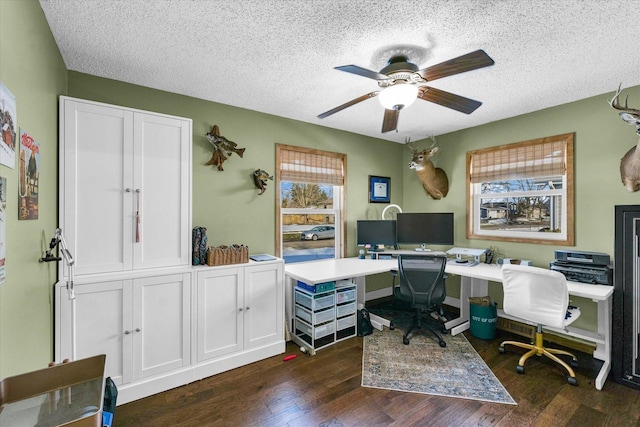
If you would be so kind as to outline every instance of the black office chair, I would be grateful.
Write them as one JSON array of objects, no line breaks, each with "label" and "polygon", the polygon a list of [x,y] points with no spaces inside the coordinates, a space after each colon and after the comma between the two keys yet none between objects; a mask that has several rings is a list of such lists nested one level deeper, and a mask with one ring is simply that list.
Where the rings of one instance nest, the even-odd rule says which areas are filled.
[{"label": "black office chair", "polygon": [[413,323],[403,335],[403,343],[408,346],[411,332],[417,329],[425,328],[432,332],[438,339],[440,347],[446,347],[446,343],[443,339],[441,334],[432,323],[435,319],[431,316],[433,312],[438,319],[439,328],[443,333],[447,332],[443,322],[444,316],[442,304],[446,296],[445,279],[445,268],[447,261],[446,256],[440,255],[418,254],[398,255],[398,271],[400,279],[399,286],[394,287],[394,297],[398,299],[409,303],[414,312]]}]

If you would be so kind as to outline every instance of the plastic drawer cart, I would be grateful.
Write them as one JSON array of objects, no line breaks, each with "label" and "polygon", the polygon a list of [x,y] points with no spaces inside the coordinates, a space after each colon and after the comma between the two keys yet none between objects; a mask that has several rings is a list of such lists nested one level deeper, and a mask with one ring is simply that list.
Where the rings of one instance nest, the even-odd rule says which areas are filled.
[{"label": "plastic drawer cart", "polygon": [[325,346],[335,342],[335,290],[331,290],[326,292],[314,293],[299,287],[294,288],[295,313],[294,324],[294,335],[306,343],[314,350]]},{"label": "plastic drawer cart", "polygon": [[356,285],[348,280],[335,282],[335,290],[332,285],[327,287],[332,290],[314,292],[306,287],[296,286],[294,290],[294,341],[308,349],[311,354],[315,354],[315,350],[325,347],[339,341],[356,335],[356,313],[357,309],[356,294]]}]

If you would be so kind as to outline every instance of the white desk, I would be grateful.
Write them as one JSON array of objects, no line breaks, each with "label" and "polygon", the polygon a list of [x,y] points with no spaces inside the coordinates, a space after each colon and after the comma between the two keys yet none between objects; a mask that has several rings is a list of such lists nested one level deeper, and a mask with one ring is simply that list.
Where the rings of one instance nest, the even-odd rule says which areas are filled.
[{"label": "white desk", "polygon": [[[596,348],[593,357],[604,362],[596,378],[595,383],[597,389],[601,390],[611,369],[612,305],[613,286],[597,285],[567,281],[569,295],[590,299],[597,303],[597,333],[571,326],[566,330],[555,328],[545,327],[544,330],[566,335],[596,343]],[[445,269],[447,273],[461,276],[460,307],[460,317],[444,324],[447,328],[451,327],[452,336],[469,328],[469,304],[462,303],[470,296],[483,296],[488,294],[488,281],[502,282],[501,266],[495,265],[480,264],[472,267],[463,267],[450,262]],[[522,322],[524,320],[507,315],[500,309],[497,316]]]},{"label": "white desk", "polygon": [[[290,287],[287,292],[286,311],[288,324],[291,328],[292,294],[297,279],[309,284],[315,284],[350,278],[356,282],[359,308],[364,305],[366,292],[365,279],[367,275],[382,273],[397,269],[397,259],[377,259],[342,258],[291,264],[285,264],[285,271]],[[550,328],[545,329],[593,342],[597,345],[593,357],[604,362],[598,374],[595,383],[597,389],[601,390],[611,368],[611,331],[613,286],[595,285],[573,282],[568,282],[569,295],[590,299],[597,303],[598,326],[596,333],[570,326],[567,331]],[[470,267],[458,265],[450,261],[445,270],[448,275],[460,275],[460,317],[447,322],[445,326],[455,335],[469,328],[469,304],[464,302],[470,297],[488,295],[488,281],[502,282],[501,266],[482,264]],[[509,318],[502,310],[498,310],[499,316]],[[389,322],[381,319],[380,323],[389,327]],[[523,320],[512,318],[519,321]]]}]

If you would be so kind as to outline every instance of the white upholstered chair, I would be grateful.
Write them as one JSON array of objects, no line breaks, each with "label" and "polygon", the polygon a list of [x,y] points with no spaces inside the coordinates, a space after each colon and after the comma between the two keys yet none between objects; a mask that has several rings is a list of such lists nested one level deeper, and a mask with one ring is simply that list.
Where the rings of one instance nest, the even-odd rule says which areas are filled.
[{"label": "white upholstered chair", "polygon": [[543,346],[543,326],[560,329],[564,329],[579,317],[580,313],[579,308],[570,306],[567,285],[565,276],[559,272],[546,269],[528,266],[505,264],[502,268],[504,296],[503,307],[505,314],[537,325],[535,343],[529,344],[516,341],[503,341],[499,348],[500,353],[505,353],[504,346],[508,344],[530,350],[520,358],[516,371],[523,374],[525,361],[532,356],[545,356],[562,365],[569,372],[568,383],[574,385],[578,385],[573,368],[555,355],[563,355],[570,356],[572,365],[577,366],[577,358],[572,354],[563,350],[547,348]]}]

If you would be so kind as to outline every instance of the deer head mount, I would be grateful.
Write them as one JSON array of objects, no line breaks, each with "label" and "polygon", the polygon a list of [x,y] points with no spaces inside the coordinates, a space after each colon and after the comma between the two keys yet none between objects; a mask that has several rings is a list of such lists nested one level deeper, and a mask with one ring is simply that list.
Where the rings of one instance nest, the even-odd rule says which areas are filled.
[{"label": "deer head mount", "polygon": [[423,186],[424,190],[428,193],[430,197],[436,200],[441,199],[447,195],[449,187],[448,178],[444,170],[438,167],[435,167],[430,158],[437,153],[439,149],[436,145],[436,140],[432,137],[433,142],[431,146],[425,149],[421,150],[412,145],[409,138],[405,139],[405,143],[412,151],[412,159],[409,163],[409,168],[415,170]]},{"label": "deer head mount", "polygon": [[[633,192],[640,190],[640,138],[638,143],[627,152],[621,160],[620,167],[621,180],[627,190]],[[625,98],[625,103],[623,107],[619,103],[619,98],[621,91],[621,84],[610,102],[612,108],[620,111],[619,116],[627,123],[636,126],[636,133],[640,136],[640,110],[631,108],[627,106],[628,94]]]}]

